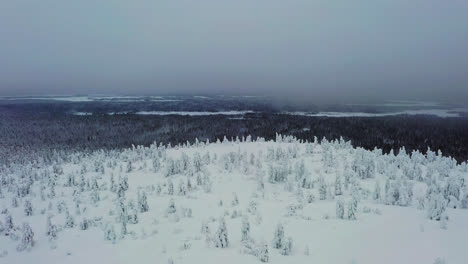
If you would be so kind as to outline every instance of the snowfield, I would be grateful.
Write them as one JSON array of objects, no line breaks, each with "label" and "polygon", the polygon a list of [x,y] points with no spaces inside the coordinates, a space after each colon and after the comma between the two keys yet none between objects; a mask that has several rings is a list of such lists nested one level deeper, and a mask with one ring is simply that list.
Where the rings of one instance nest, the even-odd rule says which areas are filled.
[{"label": "snowfield", "polygon": [[467,242],[468,238],[468,166],[431,151],[424,155],[418,152],[383,155],[380,150],[369,151],[352,147],[349,142],[340,141],[302,142],[290,137],[277,136],[276,141],[252,140],[248,138],[170,147],[154,144],[149,147],[137,147],[121,151],[98,151],[90,154],[82,153],[67,154],[53,153],[45,160],[0,169],[0,263],[175,263],[317,263],[374,264],[393,263],[468,264]]}]

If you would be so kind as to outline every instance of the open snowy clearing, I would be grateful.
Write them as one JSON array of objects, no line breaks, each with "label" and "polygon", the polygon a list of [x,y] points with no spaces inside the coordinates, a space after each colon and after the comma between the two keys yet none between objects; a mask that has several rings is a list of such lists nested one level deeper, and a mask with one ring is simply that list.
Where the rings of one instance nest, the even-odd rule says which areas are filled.
[{"label": "open snowy clearing", "polygon": [[[167,147],[154,145],[147,148],[139,147],[122,151],[99,151],[90,155],[81,153],[51,157],[53,165],[33,164],[3,168],[0,175],[0,263],[140,263],[261,263],[352,263],[363,264],[386,263],[436,263],[437,259],[448,264],[462,264],[468,261],[466,246],[468,235],[468,194],[467,189],[468,169],[466,164],[456,165],[455,161],[432,152],[425,156],[417,152],[412,155],[383,155],[377,150],[372,152],[354,148],[347,142],[304,143],[279,136],[275,142],[240,140],[187,146]],[[28,223],[34,235],[29,234],[23,223]]]}]

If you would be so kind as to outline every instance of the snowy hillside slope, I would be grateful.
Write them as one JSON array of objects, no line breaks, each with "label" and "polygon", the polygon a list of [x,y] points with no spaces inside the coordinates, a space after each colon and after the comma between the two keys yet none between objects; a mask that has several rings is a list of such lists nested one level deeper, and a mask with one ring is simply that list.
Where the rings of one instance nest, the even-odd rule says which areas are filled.
[{"label": "snowy hillside slope", "polygon": [[0,263],[262,263],[352,263],[363,264],[386,263],[435,263],[460,264],[468,262],[466,243],[468,239],[468,166],[430,151],[426,156],[416,152],[409,156],[402,150],[399,155],[383,155],[379,150],[369,151],[353,148],[349,142],[342,141],[314,143],[300,142],[293,138],[278,136],[276,141],[252,141],[248,139],[169,147],[154,144],[149,147],[137,147],[122,151],[98,151],[91,154],[76,153],[53,161],[54,165],[30,164],[16,165],[0,170]]}]

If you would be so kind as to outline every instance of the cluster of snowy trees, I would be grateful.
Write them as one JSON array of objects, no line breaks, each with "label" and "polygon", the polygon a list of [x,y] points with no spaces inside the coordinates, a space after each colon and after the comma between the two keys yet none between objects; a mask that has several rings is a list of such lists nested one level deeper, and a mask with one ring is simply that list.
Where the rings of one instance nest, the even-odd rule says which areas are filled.
[{"label": "cluster of snowy trees", "polygon": [[[428,219],[439,221],[448,221],[447,208],[468,209],[468,189],[466,184],[468,169],[467,163],[458,164],[455,160],[442,156],[440,152],[427,151],[427,156],[415,151],[409,156],[403,148],[398,155],[384,154],[379,150],[369,151],[352,147],[351,143],[343,140],[304,142],[293,137],[276,135],[276,142],[266,142],[261,138],[253,142],[251,137],[237,138],[231,141],[226,138],[215,143],[219,151],[209,150],[210,143],[197,141],[176,146],[156,144],[146,147],[139,146],[124,150],[97,151],[90,155],[79,152],[66,156],[50,165],[40,163],[24,164],[0,168],[0,199],[4,221],[0,221],[0,233],[9,237],[18,244],[18,250],[27,250],[34,246],[35,234],[45,234],[52,245],[60,233],[71,229],[86,230],[93,228],[103,231],[104,239],[115,243],[129,234],[131,227],[140,224],[140,218],[145,214],[163,211],[170,222],[192,217],[192,210],[174,201],[195,194],[204,195],[216,188],[216,178],[231,173],[248,177],[258,186],[248,203],[242,203],[234,192],[229,215],[231,219],[221,215],[212,233],[208,223],[202,224],[202,231],[216,248],[225,248],[231,245],[227,228],[232,220],[242,215],[241,242],[246,251],[265,262],[269,261],[269,245],[283,255],[292,255],[293,239],[285,236],[283,226],[279,224],[273,234],[274,243],[256,242],[250,235],[251,226],[248,217],[241,212],[248,212],[258,222],[263,221],[258,208],[273,187],[280,186],[297,197],[297,201],[286,208],[286,217],[296,217],[309,203],[333,201],[336,205],[336,219],[359,219],[359,204],[361,200],[372,200],[378,203],[395,206],[412,206],[426,210]],[[48,224],[41,230],[32,230],[27,219],[40,214]],[[152,177],[145,186],[132,186],[129,179],[138,176]],[[165,210],[152,207],[151,201],[164,198],[170,200]],[[249,152],[238,147],[243,142],[264,145]],[[369,190],[360,185],[363,180],[373,183],[373,190]],[[424,186],[425,193],[416,195],[414,186]],[[14,223],[11,211],[21,216],[21,221]],[[97,215],[88,214],[90,210],[98,211]]]}]

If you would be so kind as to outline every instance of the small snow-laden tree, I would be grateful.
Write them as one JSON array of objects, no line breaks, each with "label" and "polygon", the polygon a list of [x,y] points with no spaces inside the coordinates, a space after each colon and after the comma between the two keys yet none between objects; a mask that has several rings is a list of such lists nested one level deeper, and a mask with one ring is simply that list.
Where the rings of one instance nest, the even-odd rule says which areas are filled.
[{"label": "small snow-laden tree", "polygon": [[354,197],[352,197],[348,204],[348,219],[351,220],[356,220],[358,205],[358,200]]},{"label": "small snow-laden tree", "polygon": [[73,228],[75,225],[75,221],[73,216],[67,211],[66,214],[65,228]]},{"label": "small snow-laden tree", "polygon": [[293,240],[292,237],[288,237],[284,242],[280,250],[280,254],[283,255],[288,256],[286,255],[291,255],[292,251],[293,244]]},{"label": "small snow-laden tree", "polygon": [[341,177],[339,173],[336,174],[335,185],[335,195],[338,196],[343,194],[342,189]]},{"label": "small snow-laden tree", "polygon": [[137,224],[138,222],[138,210],[133,201],[134,200],[130,200],[127,207],[128,209],[128,223],[133,224]]},{"label": "small snow-laden tree", "polygon": [[247,216],[243,216],[242,220],[241,233],[241,241],[249,241],[250,239],[250,224]]},{"label": "small snow-laden tree", "polygon": [[187,192],[186,184],[185,183],[183,179],[180,179],[178,187],[178,195],[185,196]]},{"label": "small snow-laden tree", "polygon": [[429,200],[429,202],[427,208],[427,215],[429,219],[439,221],[444,217],[445,209],[446,211],[447,202],[444,197],[442,193],[437,193],[439,194],[433,194]]},{"label": "small snow-laden tree", "polygon": [[276,228],[274,233],[273,246],[274,248],[278,249],[282,248],[284,241],[284,228],[282,224],[280,223],[279,222]]},{"label": "small snow-laden tree", "polygon": [[160,159],[156,156],[154,158],[153,156],[152,162],[153,168],[153,172],[155,172],[155,173],[159,171],[161,167]]},{"label": "small snow-laden tree", "polygon": [[92,180],[91,187],[92,190],[99,190],[100,188],[96,177],[95,176]]},{"label": "small snow-laden tree", "polygon": [[125,199],[118,199],[116,205],[117,218],[117,222],[127,222],[128,220],[128,216],[127,207],[125,203]]},{"label": "small snow-laden tree", "polygon": [[30,250],[34,245],[34,233],[28,223],[23,223],[22,230],[22,237],[20,243],[17,247],[17,251],[19,251]]},{"label": "small snow-laden tree", "polygon": [[18,197],[14,196],[13,195],[11,204],[13,208],[17,208],[19,203],[17,198]]},{"label": "small snow-laden tree", "polygon": [[87,218],[83,218],[79,225],[80,229],[83,230],[88,230],[89,226],[89,220]]},{"label": "small snow-laden tree", "polygon": [[447,200],[451,196],[455,197],[457,200],[460,199],[461,189],[462,191],[462,185],[463,181],[462,178],[457,175],[452,175],[454,176],[449,176],[446,183],[443,194],[445,199]]},{"label": "small snow-laden tree", "polygon": [[344,211],[345,211],[344,207],[345,207],[344,201],[342,197],[341,197],[337,199],[336,206],[336,217],[339,219],[343,219],[344,217]]},{"label": "small snow-laden tree", "polygon": [[237,206],[239,203],[238,197],[236,192],[233,192],[233,198],[232,203],[231,201],[232,206]]},{"label": "small snow-laden tree", "polygon": [[10,213],[8,211],[6,215],[5,214],[5,219],[4,230],[5,234],[9,234],[15,227],[13,223],[13,219]]},{"label": "small snow-laden tree", "polygon": [[100,200],[99,190],[97,189],[92,189],[91,194],[91,201],[94,206],[98,206],[97,205]]},{"label": "small snow-laden tree", "polygon": [[327,186],[324,178],[322,174],[319,179],[319,199],[321,200],[325,200],[327,197]]},{"label": "small snow-laden tree", "polygon": [[104,239],[113,242],[111,243],[115,243],[117,238],[113,224],[110,223],[109,222],[105,228],[104,233]]},{"label": "small snow-laden tree", "polygon": [[193,168],[195,173],[200,172],[202,169],[202,165],[203,163],[201,158],[200,153],[196,152],[193,157]]},{"label": "small snow-laden tree", "polygon": [[52,223],[52,215],[48,215],[47,217],[46,224],[46,235],[49,239],[50,240],[55,240],[57,237],[57,227],[56,225]]},{"label": "small snow-laden tree", "polygon": [[353,170],[350,169],[347,163],[346,163],[343,174],[344,174],[344,186],[347,191],[349,187],[349,184],[351,183],[351,179],[354,178],[353,175]]},{"label": "small snow-laden tree", "polygon": [[298,183],[299,182],[305,177],[306,173],[306,171],[304,161],[302,158],[301,161],[296,163],[295,166],[295,179]]},{"label": "small snow-laden tree", "polygon": [[171,179],[169,179],[167,184],[168,188],[168,193],[169,195],[173,195],[174,193],[174,187],[173,183]]},{"label": "small snow-laden tree", "polygon": [[169,177],[178,173],[176,167],[176,162],[170,157],[166,159],[165,174],[166,177]]},{"label": "small snow-laden tree", "polygon": [[268,245],[269,244],[265,243],[261,246],[260,247],[258,253],[258,258],[259,258],[261,262],[268,262],[269,260],[269,250]]},{"label": "small snow-laden tree", "polygon": [[119,176],[119,181],[117,187],[117,195],[119,199],[123,199],[125,197],[125,193],[128,189],[129,187],[128,182],[128,178],[127,176],[121,177],[123,176]]},{"label": "small snow-laden tree", "polygon": [[116,192],[117,188],[115,182],[114,175],[112,172],[110,175],[110,191],[112,192]]},{"label": "small snow-laden tree", "polygon": [[465,188],[465,189],[460,202],[460,207],[466,209],[468,209],[468,188]]},{"label": "small snow-laden tree", "polygon": [[168,214],[172,214],[176,212],[176,210],[175,203],[173,199],[170,199],[168,209],[167,207],[167,212]]},{"label": "small snow-laden tree", "polygon": [[381,193],[380,182],[379,180],[376,180],[375,183],[373,195],[373,199],[376,201],[380,201],[381,197]]},{"label": "small snow-laden tree", "polygon": [[203,156],[203,164],[205,165],[209,165],[211,163],[211,159],[210,154],[207,150]]},{"label": "small snow-laden tree", "polygon": [[148,205],[146,193],[143,191],[139,191],[137,195],[138,203],[138,209],[140,213],[148,212],[149,208],[149,205]]},{"label": "small snow-laden tree", "polygon": [[132,172],[133,168],[131,160],[129,160],[126,167],[126,172],[128,173]]},{"label": "small snow-laden tree", "polygon": [[30,200],[26,200],[24,206],[24,211],[26,216],[31,216],[33,213],[33,208],[32,204]]},{"label": "small snow-laden tree", "polygon": [[215,247],[222,248],[227,248],[229,245],[228,233],[227,228],[225,221],[225,220],[222,216],[219,220],[219,224],[218,229],[215,235]]}]

